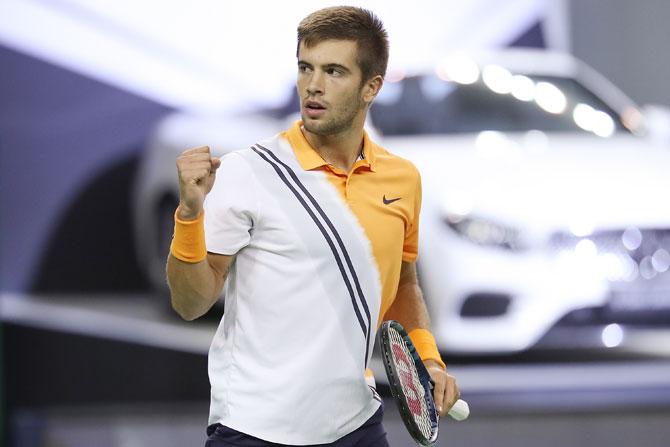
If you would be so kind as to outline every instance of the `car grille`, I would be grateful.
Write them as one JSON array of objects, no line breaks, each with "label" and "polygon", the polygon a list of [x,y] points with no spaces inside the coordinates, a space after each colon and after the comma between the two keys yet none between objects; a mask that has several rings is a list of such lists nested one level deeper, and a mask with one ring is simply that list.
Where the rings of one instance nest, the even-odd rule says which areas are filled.
[{"label": "car grille", "polygon": [[664,250],[670,254],[670,229],[642,229],[630,228],[623,230],[612,230],[598,231],[584,237],[578,237],[566,232],[558,232],[552,235],[550,242],[552,248],[557,250],[574,249],[581,240],[591,240],[600,254],[626,255],[639,264],[646,257],[652,257],[657,251]]},{"label": "car grille", "polygon": [[639,262],[646,256],[651,256],[657,250],[662,248],[666,250],[670,250],[670,229],[642,229],[631,228],[623,230],[609,230],[597,231],[588,236],[582,237],[575,236],[571,233],[563,232],[557,232],[551,238],[551,247],[558,249],[566,249],[575,248],[578,242],[585,239],[591,240],[596,246],[599,253],[604,253],[627,254]]},{"label": "car grille", "polygon": [[630,228],[622,230],[613,230],[597,231],[588,236],[580,237],[564,232],[554,234],[551,239],[552,250],[578,250],[579,245],[586,241],[597,256],[598,262],[602,263],[610,284],[609,307],[616,312],[666,310],[670,309],[670,229],[647,229]]}]

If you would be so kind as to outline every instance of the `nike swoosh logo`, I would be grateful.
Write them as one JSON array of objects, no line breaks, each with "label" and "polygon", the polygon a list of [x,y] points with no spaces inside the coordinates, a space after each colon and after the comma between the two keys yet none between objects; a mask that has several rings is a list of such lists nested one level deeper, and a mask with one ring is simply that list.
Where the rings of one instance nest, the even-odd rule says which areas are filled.
[{"label": "nike swoosh logo", "polygon": [[401,197],[390,199],[386,199],[385,194],[383,197],[383,203],[386,205],[390,204],[401,199]]}]

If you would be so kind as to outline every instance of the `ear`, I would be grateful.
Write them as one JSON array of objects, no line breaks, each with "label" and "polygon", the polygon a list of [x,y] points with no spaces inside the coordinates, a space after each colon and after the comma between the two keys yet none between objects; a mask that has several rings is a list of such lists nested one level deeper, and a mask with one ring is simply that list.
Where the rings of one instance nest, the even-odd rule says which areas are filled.
[{"label": "ear", "polygon": [[372,102],[380,90],[383,84],[383,79],[381,75],[377,75],[366,81],[363,87],[363,100],[368,104]]}]

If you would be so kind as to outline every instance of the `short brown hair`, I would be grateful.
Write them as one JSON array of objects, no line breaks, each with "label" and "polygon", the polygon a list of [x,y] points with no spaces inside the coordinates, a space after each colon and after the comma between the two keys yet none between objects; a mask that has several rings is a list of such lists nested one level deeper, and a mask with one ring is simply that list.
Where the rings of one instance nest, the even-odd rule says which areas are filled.
[{"label": "short brown hair", "polygon": [[356,41],[358,49],[357,62],[362,72],[364,82],[370,78],[377,75],[385,76],[388,62],[389,52],[388,36],[381,20],[370,11],[359,7],[343,6],[325,8],[315,11],[303,19],[297,28],[298,50],[302,41],[308,47],[329,39]]}]

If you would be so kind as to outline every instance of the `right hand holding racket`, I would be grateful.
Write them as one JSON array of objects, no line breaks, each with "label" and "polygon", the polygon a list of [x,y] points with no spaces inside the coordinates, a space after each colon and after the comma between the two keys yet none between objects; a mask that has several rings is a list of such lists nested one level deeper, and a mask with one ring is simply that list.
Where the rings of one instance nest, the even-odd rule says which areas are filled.
[{"label": "right hand holding racket", "polygon": [[[383,364],[389,380],[389,386],[403,421],[413,439],[422,446],[435,446],[439,432],[439,415],[448,414],[456,420],[461,421],[467,418],[469,414],[468,404],[460,399],[453,401],[460,395],[454,380],[441,365],[429,361],[423,362],[416,351],[413,343],[400,323],[391,319],[382,323],[378,335]],[[442,408],[438,413],[435,402],[438,398]],[[439,391],[431,393],[435,386],[435,382],[439,383]],[[428,368],[434,370],[429,373]],[[448,406],[453,403],[453,408]]]},{"label": "right hand holding racket", "polygon": [[437,411],[441,417],[446,416],[460,397],[460,392],[454,377],[449,374],[440,364],[433,360],[427,359],[424,363],[434,383],[433,395]]}]

